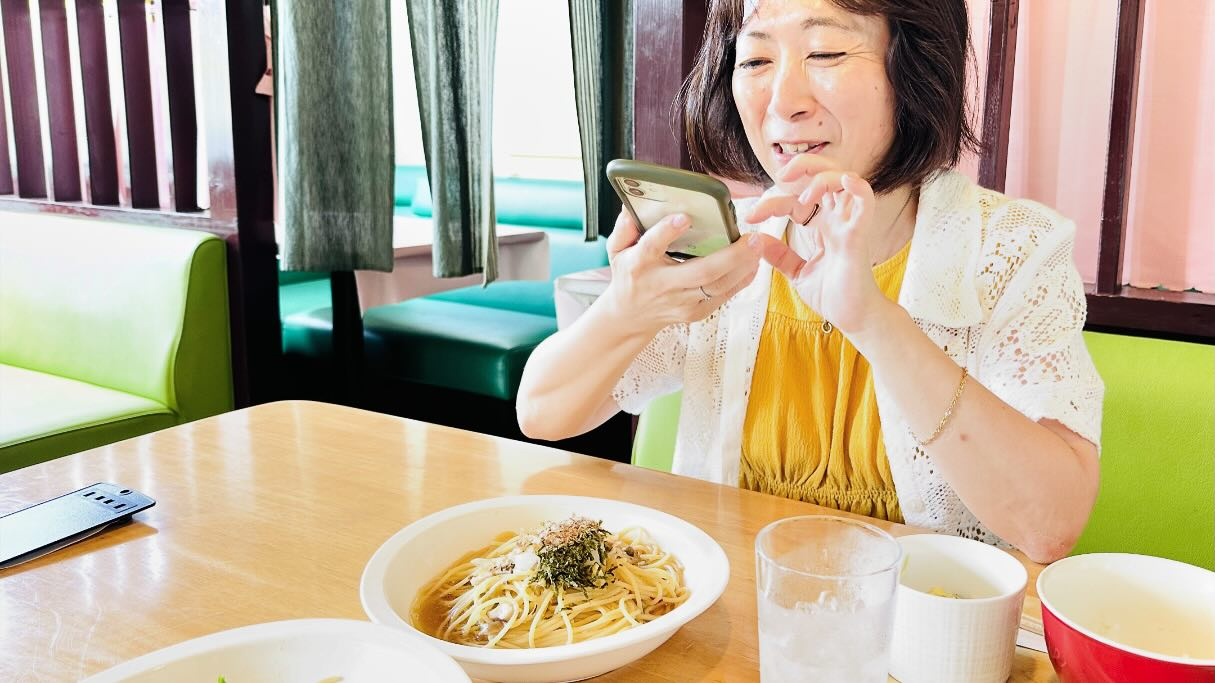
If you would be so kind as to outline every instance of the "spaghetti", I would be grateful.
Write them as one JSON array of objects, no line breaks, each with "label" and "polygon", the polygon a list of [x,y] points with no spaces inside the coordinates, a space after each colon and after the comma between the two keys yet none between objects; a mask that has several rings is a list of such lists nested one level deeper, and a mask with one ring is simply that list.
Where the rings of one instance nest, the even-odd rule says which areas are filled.
[{"label": "spaghetti", "polygon": [[413,606],[413,623],[426,633],[451,642],[489,648],[534,648],[570,644],[609,635],[663,616],[690,597],[679,561],[656,545],[642,528],[629,528],[612,535],[598,523],[578,516],[561,522],[548,522],[537,530],[523,534],[504,533],[494,543],[468,555],[422,589]]}]

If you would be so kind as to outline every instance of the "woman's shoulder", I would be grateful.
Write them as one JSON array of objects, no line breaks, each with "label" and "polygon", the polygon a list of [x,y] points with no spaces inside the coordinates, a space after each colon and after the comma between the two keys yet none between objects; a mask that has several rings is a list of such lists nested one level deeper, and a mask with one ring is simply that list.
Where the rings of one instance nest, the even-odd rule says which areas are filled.
[{"label": "woman's shoulder", "polygon": [[1043,277],[1064,280],[1079,279],[1072,257],[1075,232],[1075,223],[1052,208],[1033,200],[1017,198],[980,186],[968,177],[955,171],[940,173],[924,185],[921,192],[921,208],[941,250],[953,254],[973,268],[972,279],[983,307],[989,310],[1006,294],[1013,281],[1022,281],[1021,287],[1028,285],[1027,278],[1035,281]]},{"label": "woman's shoulder", "polygon": [[978,205],[985,243],[1009,240],[1020,241],[1035,247],[1045,243],[1052,244],[1062,241],[1071,242],[1074,238],[1075,224],[1056,210],[1034,200],[1010,197],[1002,193],[976,185]]},{"label": "woman's shoulder", "polygon": [[1011,197],[1005,194],[979,185],[961,172],[947,171],[939,174],[927,182],[922,192],[921,204],[928,203],[937,221],[967,224],[975,232],[969,237],[978,239],[987,247],[1008,239],[1024,240],[1035,245],[1047,238],[1071,239],[1074,235],[1074,223],[1057,211],[1034,200]]},{"label": "woman's shoulder", "polygon": [[[1075,223],[1057,211],[1034,200],[1011,197],[1003,193],[980,186],[968,177],[954,170],[937,175],[921,190],[921,208],[928,213],[927,219],[943,232],[952,233],[951,238],[971,243],[972,248],[967,251],[1000,261],[1005,268],[1015,268],[1032,254],[1041,250],[1071,249],[1075,234]],[[990,263],[988,268],[997,268],[1001,264]]]}]

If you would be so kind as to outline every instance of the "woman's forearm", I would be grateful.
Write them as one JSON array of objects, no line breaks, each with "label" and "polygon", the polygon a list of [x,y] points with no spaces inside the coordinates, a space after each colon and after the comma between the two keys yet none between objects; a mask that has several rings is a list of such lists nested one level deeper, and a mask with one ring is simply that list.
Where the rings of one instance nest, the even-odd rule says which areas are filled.
[{"label": "woman's forearm", "polygon": [[654,337],[656,333],[626,325],[612,305],[608,295],[599,298],[572,326],[549,337],[534,350],[525,368],[520,385],[517,402],[518,419],[521,430],[531,438],[556,440],[584,433],[604,422],[619,410],[612,396],[613,387],[637,356]]},{"label": "woman's forearm", "polygon": [[[930,459],[972,512],[995,533],[1019,548],[1035,561],[1049,562],[1064,556],[1072,548],[1083,529],[1096,496],[1099,476],[1095,447],[1056,424],[1037,423],[1010,406],[971,378],[941,436],[926,448]],[[877,381],[887,390],[916,437],[924,439],[931,435],[953,397],[961,376],[961,369],[920,330],[905,310],[889,301],[865,328],[851,337],[853,342],[870,363]]]}]

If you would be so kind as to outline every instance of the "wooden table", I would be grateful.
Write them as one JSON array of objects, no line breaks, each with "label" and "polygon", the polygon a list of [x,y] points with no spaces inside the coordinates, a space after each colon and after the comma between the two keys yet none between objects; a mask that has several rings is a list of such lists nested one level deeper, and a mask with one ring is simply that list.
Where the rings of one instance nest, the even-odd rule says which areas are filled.
[{"label": "wooden table", "polygon": [[[482,284],[483,276],[479,274],[458,278],[436,278],[433,274],[433,224],[430,218],[398,214],[393,219],[394,270],[389,273],[374,271],[355,271],[361,310],[365,311],[370,308],[448,290]],[[539,228],[497,225],[496,233],[499,249],[499,280],[548,280],[550,273],[549,248],[547,234]]]},{"label": "wooden table", "polygon": [[[815,506],[513,441],[326,404],[287,401],[234,412],[0,475],[0,513],[102,480],[129,485],[159,500],[134,523],[0,573],[0,681],[74,681],[138,655],[201,635],[258,622],[307,617],[363,618],[357,587],[365,563],[384,540],[411,521],[454,504],[498,495],[555,493],[605,496],[660,508],[700,526],[721,544],[731,560],[732,578],[724,595],[712,608],[645,659],[596,680],[642,682],[758,680],[753,541],[760,528],[777,518],[823,511]],[[1019,649],[1012,681],[1056,681],[1045,654]],[[879,522],[896,535],[914,532],[911,528]],[[1031,588],[1040,568],[1021,557],[1031,574]]]}]

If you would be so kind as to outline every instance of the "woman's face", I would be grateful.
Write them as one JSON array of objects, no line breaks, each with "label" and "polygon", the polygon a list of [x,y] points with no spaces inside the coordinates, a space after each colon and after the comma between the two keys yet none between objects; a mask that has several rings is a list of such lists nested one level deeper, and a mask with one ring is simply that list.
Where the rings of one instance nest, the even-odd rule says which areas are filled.
[{"label": "woman's face", "polygon": [[746,15],[737,40],[732,85],[733,97],[750,144],[764,169],[772,179],[798,153],[824,154],[837,167],[869,177],[893,141],[894,98],[884,65],[890,35],[884,17],[854,15],[838,8],[829,0],[745,0]]}]

